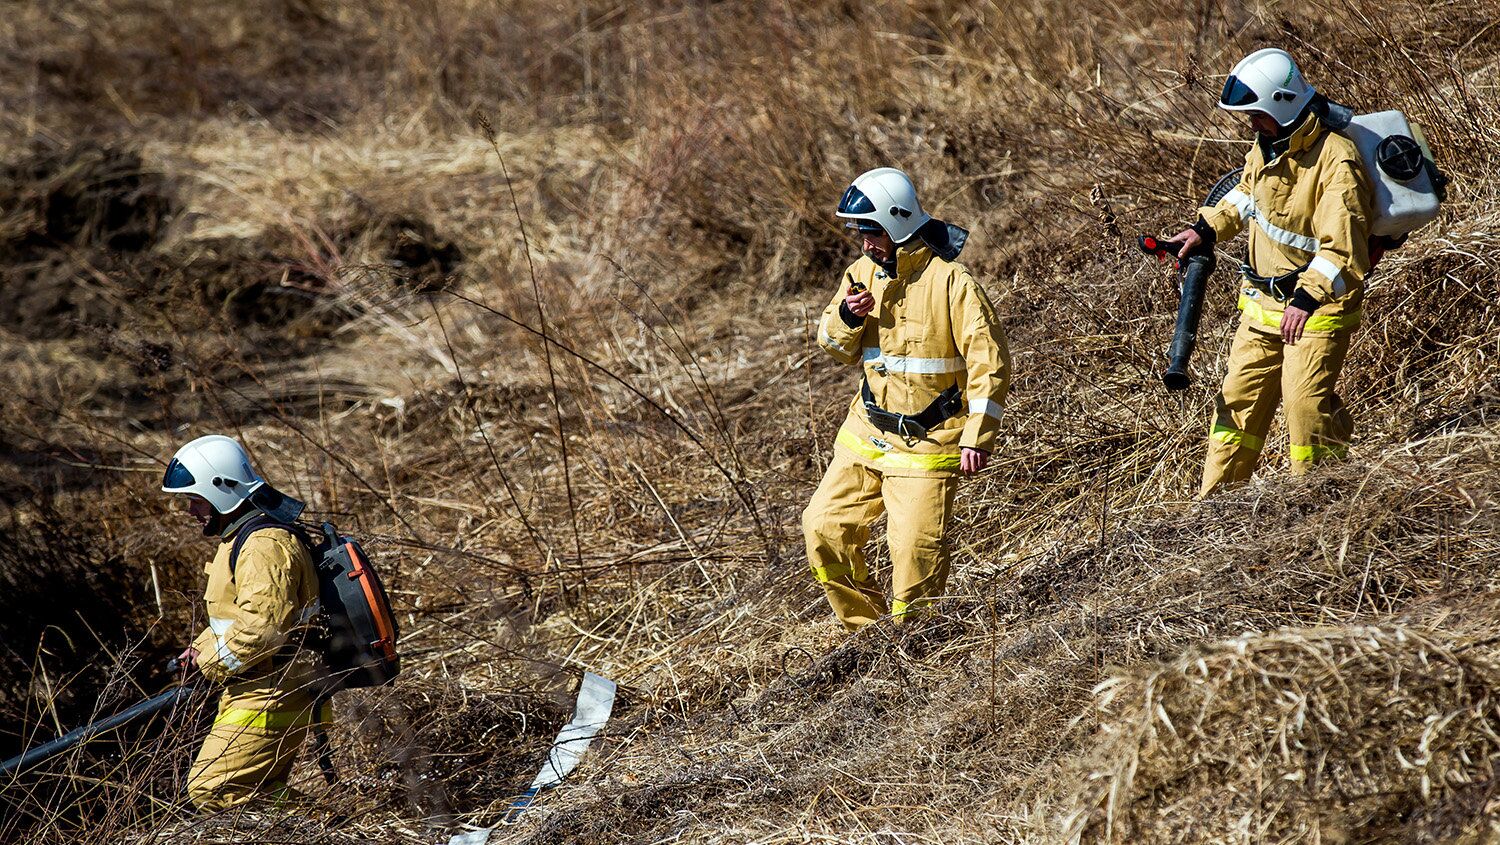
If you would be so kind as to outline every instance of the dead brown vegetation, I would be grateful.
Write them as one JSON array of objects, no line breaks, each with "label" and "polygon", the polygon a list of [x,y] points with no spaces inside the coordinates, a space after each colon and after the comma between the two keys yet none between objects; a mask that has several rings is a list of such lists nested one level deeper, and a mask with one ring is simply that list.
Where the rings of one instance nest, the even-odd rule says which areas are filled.
[{"label": "dead brown vegetation", "polygon": [[[9,748],[51,702],[79,720],[193,629],[202,547],[154,485],[160,463],[187,434],[240,434],[268,475],[368,541],[387,573],[407,636],[407,675],[392,689],[346,696],[336,750],[350,780],[342,803],[196,819],[174,802],[191,726],[80,753],[4,790],[0,837],[47,841],[434,842],[464,824],[495,824],[539,761],[584,667],[621,682],[617,717],[580,772],[500,836],[508,841],[1174,841],[1477,842],[1492,834],[1497,516],[1495,385],[1499,35],[1485,0],[1247,6],[1222,2],[767,3],[270,4],[266,8],[140,0],[22,8],[2,25],[0,236],[0,358],[12,378],[0,431],[0,489],[21,550],[51,529],[91,526],[18,561],[120,560],[118,590],[69,563],[68,590],[114,591],[136,610],[78,608],[106,645],[96,670],[39,693],[35,679],[67,662],[26,648],[4,699]],[[1227,272],[1209,307],[1195,386],[1180,402],[1155,388],[1176,295],[1165,274],[1130,253],[1132,235],[1174,226],[1241,152],[1239,126],[1210,109],[1219,73],[1246,50],[1284,44],[1335,99],[1401,107],[1424,126],[1455,184],[1444,218],[1382,263],[1344,384],[1362,431],[1351,462],[1297,483],[1281,476],[1277,447],[1256,483],[1202,504],[1188,498],[1232,316]],[[853,383],[816,353],[809,327],[850,248],[827,212],[852,174],[882,162],[909,168],[935,212],[975,230],[966,256],[1005,316],[1018,368],[1005,444],[991,470],[962,489],[952,595],[931,625],[841,635],[803,569],[795,518],[821,471]],[[11,591],[28,624],[59,615]],[[35,587],[44,577],[7,558],[5,577]],[[472,121],[477,110],[498,130],[494,149]],[[153,567],[164,597],[140,607]]]}]

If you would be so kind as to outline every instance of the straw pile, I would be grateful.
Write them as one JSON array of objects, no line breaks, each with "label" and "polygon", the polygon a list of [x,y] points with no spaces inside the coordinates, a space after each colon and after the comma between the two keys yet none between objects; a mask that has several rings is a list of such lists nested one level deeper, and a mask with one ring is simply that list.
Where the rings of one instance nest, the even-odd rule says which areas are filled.
[{"label": "straw pile", "polygon": [[1495,799],[1500,736],[1496,731],[1496,666],[1446,638],[1397,627],[1352,627],[1332,629],[1285,629],[1262,635],[1251,634],[1191,650],[1163,666],[1111,678],[1097,687],[1100,733],[1076,808],[1064,821],[1069,842],[1251,842],[1448,841],[1476,826],[1494,837],[1500,829],[1470,815]]}]

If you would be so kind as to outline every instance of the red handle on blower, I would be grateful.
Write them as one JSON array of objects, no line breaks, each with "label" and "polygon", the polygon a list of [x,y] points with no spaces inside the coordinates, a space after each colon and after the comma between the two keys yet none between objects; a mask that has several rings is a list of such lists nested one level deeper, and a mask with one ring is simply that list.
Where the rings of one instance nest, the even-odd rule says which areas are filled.
[{"label": "red handle on blower", "polygon": [[1177,250],[1181,248],[1181,244],[1170,242],[1164,239],[1148,235],[1140,235],[1138,239],[1138,247],[1142,253],[1156,257],[1160,260],[1169,259],[1180,262],[1177,255]]}]

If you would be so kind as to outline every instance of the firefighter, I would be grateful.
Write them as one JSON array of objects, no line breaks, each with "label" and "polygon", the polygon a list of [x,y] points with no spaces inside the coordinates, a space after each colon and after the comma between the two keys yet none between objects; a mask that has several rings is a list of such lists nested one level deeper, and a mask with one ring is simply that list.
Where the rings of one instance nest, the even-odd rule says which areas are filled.
[{"label": "firefighter", "polygon": [[[968,234],[923,212],[911,180],[900,170],[879,167],[858,177],[845,193],[836,212],[860,237],[863,256],[845,271],[837,291],[819,321],[818,344],[840,363],[861,366],[862,380],[835,440],[833,459],[802,517],[809,565],[841,622],[852,631],[889,613],[898,621],[918,612],[943,593],[950,568],[946,539],[959,474],[973,474],[985,468],[994,447],[1011,374],[1006,338],[986,294],[964,266],[955,262]],[[883,511],[888,515],[887,539],[892,566],[890,601],[869,571],[863,549],[873,523]]]},{"label": "firefighter", "polygon": [[[178,659],[223,688],[213,726],[190,770],[187,789],[190,800],[203,812],[221,811],[259,796],[281,798],[294,794],[286,783],[297,753],[315,722],[327,720],[315,692],[319,666],[310,649],[299,648],[299,639],[318,609],[318,582],[307,547],[287,528],[302,511],[302,504],[275,491],[255,473],[245,450],[232,438],[210,434],[187,443],[172,457],[161,490],[187,496],[189,510],[207,536],[219,538],[218,552],[207,566],[206,606],[208,625]],[[232,569],[230,563],[237,538],[241,543]]]},{"label": "firefighter", "polygon": [[1168,240],[1181,245],[1179,254],[1227,240],[1245,228],[1251,229],[1239,303],[1241,317],[1231,348],[1227,376],[1217,400],[1200,496],[1251,477],[1279,401],[1285,404],[1292,474],[1303,475],[1315,464],[1346,455],[1354,420],[1335,390],[1352,335],[1359,322],[1370,258],[1371,187],[1354,142],[1328,129],[1314,107],[1317,96],[1287,52],[1264,48],[1243,59],[1228,77],[1218,104],[1223,109],[1245,113],[1255,134],[1239,184],[1215,206],[1201,208],[1198,222]]}]

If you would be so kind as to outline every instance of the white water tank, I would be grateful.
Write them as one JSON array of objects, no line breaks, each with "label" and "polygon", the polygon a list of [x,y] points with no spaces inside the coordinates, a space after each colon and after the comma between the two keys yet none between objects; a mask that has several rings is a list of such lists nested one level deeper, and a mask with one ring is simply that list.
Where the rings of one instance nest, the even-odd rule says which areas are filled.
[{"label": "white water tank", "polygon": [[1415,130],[1401,111],[1389,110],[1380,112],[1355,116],[1341,132],[1356,144],[1374,191],[1372,234],[1399,236],[1413,231],[1438,217],[1439,199],[1432,181],[1431,168],[1421,165],[1421,157],[1431,158],[1419,129]]}]

